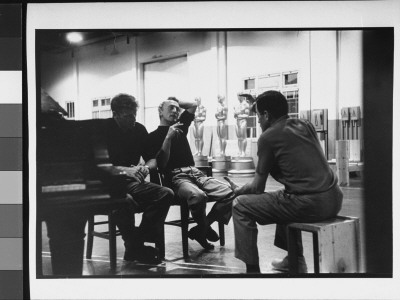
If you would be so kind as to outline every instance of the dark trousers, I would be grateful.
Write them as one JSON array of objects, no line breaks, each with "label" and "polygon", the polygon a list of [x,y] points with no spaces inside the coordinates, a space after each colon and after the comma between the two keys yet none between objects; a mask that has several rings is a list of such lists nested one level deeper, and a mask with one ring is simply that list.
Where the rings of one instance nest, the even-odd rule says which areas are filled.
[{"label": "dark trousers", "polygon": [[[126,248],[137,248],[143,245],[145,241],[153,242],[159,237],[163,229],[164,223],[174,196],[173,191],[169,188],[148,182],[139,183],[135,181],[130,181],[127,186],[128,193],[132,198],[129,204],[126,208],[115,211],[114,218],[117,226],[125,243]],[[143,212],[141,224],[137,229],[135,226],[135,213],[140,213]]]},{"label": "dark trousers", "polygon": [[[247,264],[259,264],[259,260],[257,244],[257,238],[258,232],[257,225],[278,224],[276,229],[275,244],[278,247],[287,250],[287,238],[285,224],[292,222],[315,222],[324,220],[337,215],[341,208],[343,195],[339,187],[335,186],[326,192],[309,195],[299,195],[287,194],[282,190],[260,194],[240,195],[233,202],[233,215],[235,239],[235,257],[241,260]],[[297,243],[302,251],[302,245],[301,236],[299,234]]]}]

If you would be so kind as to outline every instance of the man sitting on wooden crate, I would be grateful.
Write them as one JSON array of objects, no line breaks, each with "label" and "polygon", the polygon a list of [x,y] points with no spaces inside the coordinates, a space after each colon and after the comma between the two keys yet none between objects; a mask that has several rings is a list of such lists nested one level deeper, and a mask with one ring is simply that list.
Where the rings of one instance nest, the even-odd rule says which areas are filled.
[{"label": "man sitting on wooden crate", "polygon": [[[226,177],[237,196],[233,203],[233,215],[235,238],[235,257],[245,262],[248,273],[260,273],[259,260],[257,244],[257,223],[263,225],[276,223],[275,246],[287,250],[287,240],[285,224],[292,222],[316,222],[336,216],[341,208],[343,196],[342,192],[337,184],[337,177],[330,168],[324,155],[314,128],[311,123],[305,120],[288,118],[288,101],[279,91],[267,91],[257,97],[254,107],[263,132],[258,141],[258,163],[254,180],[240,187]],[[284,189],[272,192],[264,192],[269,173],[277,181],[284,185]],[[303,254],[301,235],[299,233],[297,240],[300,251],[298,262],[300,273],[307,273],[307,267]],[[289,271],[288,255],[281,260],[274,260],[272,264],[273,268],[283,271]]]}]

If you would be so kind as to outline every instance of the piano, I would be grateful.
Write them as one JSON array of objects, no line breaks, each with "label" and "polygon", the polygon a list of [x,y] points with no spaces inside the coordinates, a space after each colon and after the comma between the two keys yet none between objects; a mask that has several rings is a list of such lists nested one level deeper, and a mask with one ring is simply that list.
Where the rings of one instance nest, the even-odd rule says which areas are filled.
[{"label": "piano", "polygon": [[64,119],[59,112],[50,111],[42,114],[38,117],[37,133],[37,255],[37,277],[42,276],[42,221],[46,222],[48,233],[53,276],[82,276],[85,229],[87,219],[96,214],[106,214],[112,210],[121,208],[127,205],[129,200],[126,191],[125,175],[115,168],[109,163],[106,145],[102,136],[103,120],[93,120],[73,121]]}]

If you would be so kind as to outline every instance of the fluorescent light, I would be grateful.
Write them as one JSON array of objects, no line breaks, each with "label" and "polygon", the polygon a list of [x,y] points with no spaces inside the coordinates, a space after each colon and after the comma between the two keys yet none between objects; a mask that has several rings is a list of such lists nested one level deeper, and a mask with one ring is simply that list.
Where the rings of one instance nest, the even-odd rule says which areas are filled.
[{"label": "fluorescent light", "polygon": [[81,34],[77,32],[71,32],[67,34],[67,37],[66,35],[68,41],[72,43],[77,43],[81,41],[82,41],[83,38]]}]

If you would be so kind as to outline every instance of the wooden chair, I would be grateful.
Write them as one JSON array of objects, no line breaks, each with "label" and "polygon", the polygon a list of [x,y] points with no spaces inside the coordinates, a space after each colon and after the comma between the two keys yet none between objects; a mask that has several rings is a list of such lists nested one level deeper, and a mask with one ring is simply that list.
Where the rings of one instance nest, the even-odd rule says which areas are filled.
[{"label": "wooden chair", "polygon": [[[113,212],[111,211],[107,214],[103,214],[106,216],[106,220],[100,221],[95,221],[95,217],[94,215],[89,218],[88,223],[87,243],[86,250],[86,258],[91,260],[92,254],[94,237],[97,237],[109,240],[109,247],[110,267],[113,271],[116,267],[116,252],[117,246],[116,241],[116,237],[121,235],[113,219]],[[160,256],[163,259],[165,256],[165,252],[164,235],[163,232],[159,239],[160,240],[149,240],[145,242],[154,243],[157,248],[158,248]],[[96,225],[108,225],[108,231],[103,231],[95,230]]]},{"label": "wooden chair", "polygon": [[[195,223],[194,219],[190,215],[190,211],[188,205],[186,201],[181,201],[176,195],[172,204],[172,205],[180,207],[180,217],[179,219],[167,221],[163,224],[168,225],[176,226],[181,228],[182,244],[183,254],[184,258],[188,258],[189,254],[188,238],[189,224]],[[224,222],[218,222],[218,228],[220,239],[220,245],[223,246],[225,245],[225,241]],[[158,184],[165,185],[164,179],[161,173],[157,174],[153,173],[151,177],[151,181]],[[212,170],[211,166],[203,166],[199,167],[195,167],[208,176],[212,176]],[[210,200],[209,202],[215,202]]]},{"label": "wooden chair", "polygon": [[[93,243],[93,239],[95,236],[101,238],[109,240],[109,247],[110,265],[111,269],[115,269],[116,265],[116,237],[121,235],[118,229],[117,231],[115,222],[113,220],[113,211],[107,211],[109,212],[98,214],[99,215],[106,215],[107,219],[103,221],[95,221],[95,215],[92,215],[88,220],[88,225],[86,257],[87,259],[91,259],[92,255]],[[105,168],[112,168],[112,166],[109,162],[109,156],[107,148],[105,145],[104,137],[100,135],[95,135],[97,136],[92,137],[92,142],[95,155],[97,163]],[[163,232],[158,240],[149,240],[145,242],[149,242],[154,243],[159,250],[160,257],[164,259],[165,253],[164,232]],[[100,225],[108,225],[108,231],[99,231],[95,230],[95,226]],[[129,195],[126,196],[131,200],[129,201],[133,201],[132,197]],[[123,187],[124,191],[127,187]]]},{"label": "wooden chair", "polygon": [[[110,267],[112,270],[116,270],[116,237],[120,235],[120,233],[117,229],[112,217],[112,211],[107,214],[107,220],[103,221],[95,221],[95,217],[93,214],[88,220],[88,227],[86,249],[86,259],[92,259],[93,242],[95,236],[101,238],[109,240],[109,247]],[[105,225],[106,223],[108,226],[108,231],[95,231],[95,226],[100,225]]]}]

